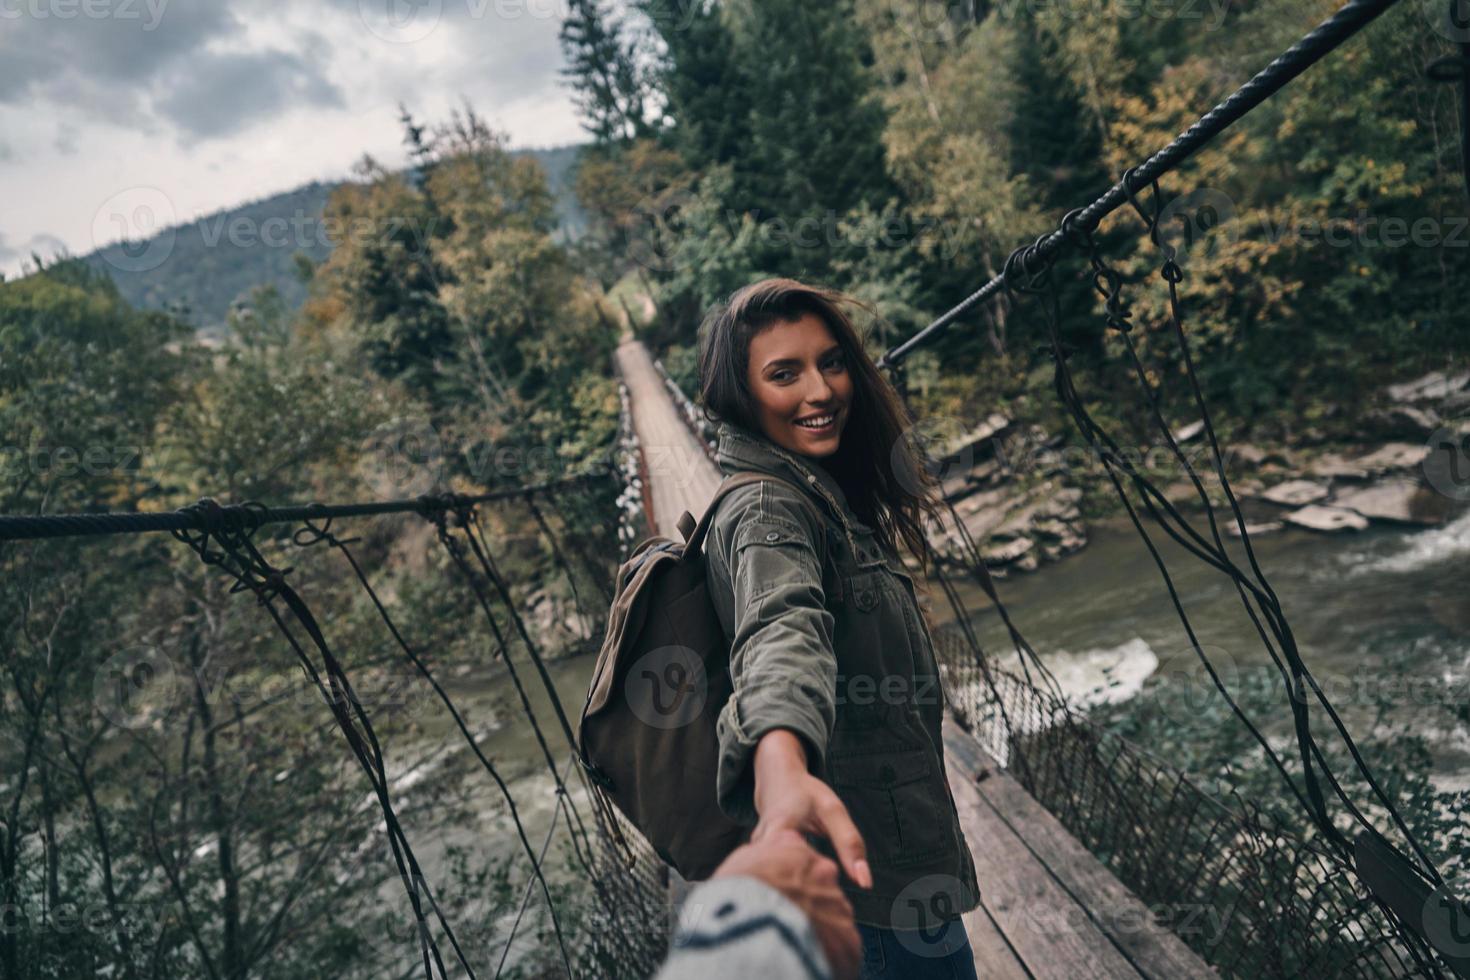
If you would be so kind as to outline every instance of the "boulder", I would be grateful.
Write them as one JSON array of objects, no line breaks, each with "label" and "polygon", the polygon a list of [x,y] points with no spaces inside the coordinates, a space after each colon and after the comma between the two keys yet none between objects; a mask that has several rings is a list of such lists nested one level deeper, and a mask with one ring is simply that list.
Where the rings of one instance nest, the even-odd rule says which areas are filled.
[{"label": "boulder", "polygon": [[1424,444],[1397,442],[1390,442],[1373,451],[1354,460],[1357,465],[1372,475],[1376,475],[1393,470],[1411,469],[1420,465],[1429,453],[1429,447]]},{"label": "boulder", "polygon": [[1198,501],[1198,494],[1192,482],[1187,480],[1173,482],[1161,488],[1161,492],[1166,500],[1171,504],[1178,506]]},{"label": "boulder", "polygon": [[1311,475],[1324,478],[1357,480],[1366,479],[1369,475],[1369,470],[1359,462],[1348,459],[1337,453],[1325,453],[1309,464],[1306,471]]},{"label": "boulder", "polygon": [[[1247,522],[1245,524],[1245,532],[1252,537],[1280,531],[1284,526],[1283,521]],[[1223,523],[1227,533],[1235,537],[1241,537],[1240,526],[1233,520],[1229,520]]]},{"label": "boulder", "polygon": [[1357,488],[1337,494],[1332,501],[1335,506],[1349,508],[1365,517],[1378,520],[1425,525],[1440,524],[1452,509],[1449,499],[1412,479],[1388,479],[1364,488]]},{"label": "boulder", "polygon": [[1402,404],[1368,413],[1363,420],[1370,432],[1389,438],[1424,440],[1439,424],[1439,417],[1433,410]]},{"label": "boulder", "polygon": [[1328,489],[1325,485],[1306,480],[1290,480],[1272,487],[1259,494],[1260,498],[1279,505],[1297,507],[1325,499],[1328,495]]},{"label": "boulder", "polygon": [[937,455],[942,459],[947,459],[968,451],[977,456],[985,456],[990,454],[990,449],[982,445],[1002,433],[1011,426],[1011,421],[1005,416],[999,413],[993,413],[971,430],[961,434],[939,449]]},{"label": "boulder", "polygon": [[973,484],[979,485],[991,482],[1000,472],[1001,466],[1000,461],[992,457],[978,464],[969,471],[967,478]]},{"label": "boulder", "polygon": [[1470,384],[1470,372],[1460,372],[1451,374],[1441,371],[1432,371],[1422,377],[1405,382],[1388,386],[1385,390],[1391,400],[1397,403],[1443,399],[1464,389]]},{"label": "boulder", "polygon": [[957,502],[975,491],[979,487],[969,479],[969,472],[963,471],[947,475],[940,483],[940,490],[943,500],[951,502]]},{"label": "boulder", "polygon": [[1204,429],[1204,421],[1201,419],[1187,424],[1172,432],[1173,439],[1178,443],[1184,443],[1193,440],[1203,433]]},{"label": "boulder", "polygon": [[955,505],[956,513],[973,532],[978,529],[982,534],[988,534],[990,529],[1001,524],[1017,495],[1014,487],[1001,486],[992,489],[982,490],[967,497]]},{"label": "boulder", "polygon": [[1259,447],[1252,444],[1242,444],[1229,448],[1226,452],[1227,463],[1233,461],[1247,467],[1254,467],[1259,466],[1267,460],[1268,454]]},{"label": "boulder", "polygon": [[1465,389],[1448,396],[1439,403],[1438,408],[1439,413],[1444,416],[1452,416],[1470,409],[1470,389]]},{"label": "boulder", "polygon": [[1076,520],[1079,516],[1078,507],[1083,495],[1082,490],[1074,487],[1062,487],[1051,492],[1036,510],[1037,516],[1055,518],[1063,520]]},{"label": "boulder", "polygon": [[1361,530],[1368,526],[1368,520],[1354,510],[1330,506],[1312,504],[1285,515],[1283,521],[1316,531]]},{"label": "boulder", "polygon": [[1007,542],[990,545],[981,549],[982,556],[987,563],[1002,564],[1008,564],[1015,561],[1034,548],[1034,543],[1030,538],[1019,537]]}]

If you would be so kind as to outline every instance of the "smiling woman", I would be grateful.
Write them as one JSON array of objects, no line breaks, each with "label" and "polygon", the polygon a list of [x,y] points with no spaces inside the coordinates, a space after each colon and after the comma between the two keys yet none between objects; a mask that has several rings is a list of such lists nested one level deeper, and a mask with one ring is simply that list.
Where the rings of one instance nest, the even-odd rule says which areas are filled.
[{"label": "smiling woman", "polygon": [[725,474],[758,469],[785,479],[736,487],[716,502],[705,545],[708,591],[728,641],[732,692],[719,717],[718,802],[732,818],[754,826],[753,842],[790,829],[807,833],[836,856],[863,944],[863,978],[974,977],[972,955],[960,916],[979,902],[974,866],[948,786],[940,729],[944,702],[933,644],[900,550],[905,547],[924,565],[930,557],[918,518],[935,507],[935,489],[904,433],[910,419],[892,387],[879,375],[844,309],[844,296],[788,279],[771,279],[745,287],[707,320],[700,360],[702,398],[719,426],[717,461]]},{"label": "smiling woman", "polygon": [[751,338],[747,370],[749,388],[755,396],[759,426],[780,446],[812,456],[829,456],[836,452],[854,388],[841,346],[820,316],[808,313],[776,330],[765,330]]}]

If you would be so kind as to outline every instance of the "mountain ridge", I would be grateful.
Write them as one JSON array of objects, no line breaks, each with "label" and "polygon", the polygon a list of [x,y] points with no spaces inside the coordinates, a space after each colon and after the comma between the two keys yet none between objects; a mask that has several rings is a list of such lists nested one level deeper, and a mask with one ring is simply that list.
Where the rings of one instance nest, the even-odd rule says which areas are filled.
[{"label": "mountain ridge", "polygon": [[[332,246],[321,219],[331,191],[351,181],[312,181],[276,194],[268,195],[164,228],[145,240],[109,244],[79,257],[87,265],[110,276],[125,299],[137,309],[170,310],[203,333],[219,333],[224,329],[230,309],[258,286],[275,285],[288,311],[297,310],[307,297],[307,287],[297,273],[297,253],[317,264],[331,254]],[[561,240],[575,241],[587,224],[571,185],[573,164],[581,145],[511,150],[513,156],[531,156],[543,165],[554,200]]]}]

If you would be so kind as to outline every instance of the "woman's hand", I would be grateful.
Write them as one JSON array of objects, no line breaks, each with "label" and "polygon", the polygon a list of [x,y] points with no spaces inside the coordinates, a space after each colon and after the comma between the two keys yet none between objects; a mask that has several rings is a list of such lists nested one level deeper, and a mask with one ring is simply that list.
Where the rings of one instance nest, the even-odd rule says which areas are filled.
[{"label": "woman's hand", "polygon": [[830,841],[842,868],[853,881],[863,888],[872,888],[871,873],[867,863],[865,845],[844,804],[830,787],[808,772],[805,751],[798,735],[788,729],[775,729],[761,737],[754,754],[754,802],[759,820],[750,838],[753,843],[781,829],[817,834]]}]

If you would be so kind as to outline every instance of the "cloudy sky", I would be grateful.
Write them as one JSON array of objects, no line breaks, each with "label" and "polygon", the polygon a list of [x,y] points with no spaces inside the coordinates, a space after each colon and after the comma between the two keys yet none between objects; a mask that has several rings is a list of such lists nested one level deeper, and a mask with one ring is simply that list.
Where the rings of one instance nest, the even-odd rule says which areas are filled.
[{"label": "cloudy sky", "polygon": [[561,145],[585,139],[559,69],[563,63],[557,38],[566,0],[0,0],[0,272],[13,277],[33,250],[48,258],[62,247],[80,255],[151,223],[173,224],[318,179],[341,179],[365,153],[393,166],[405,162],[397,105],[404,101],[420,122],[438,122],[465,99],[517,148]]}]

